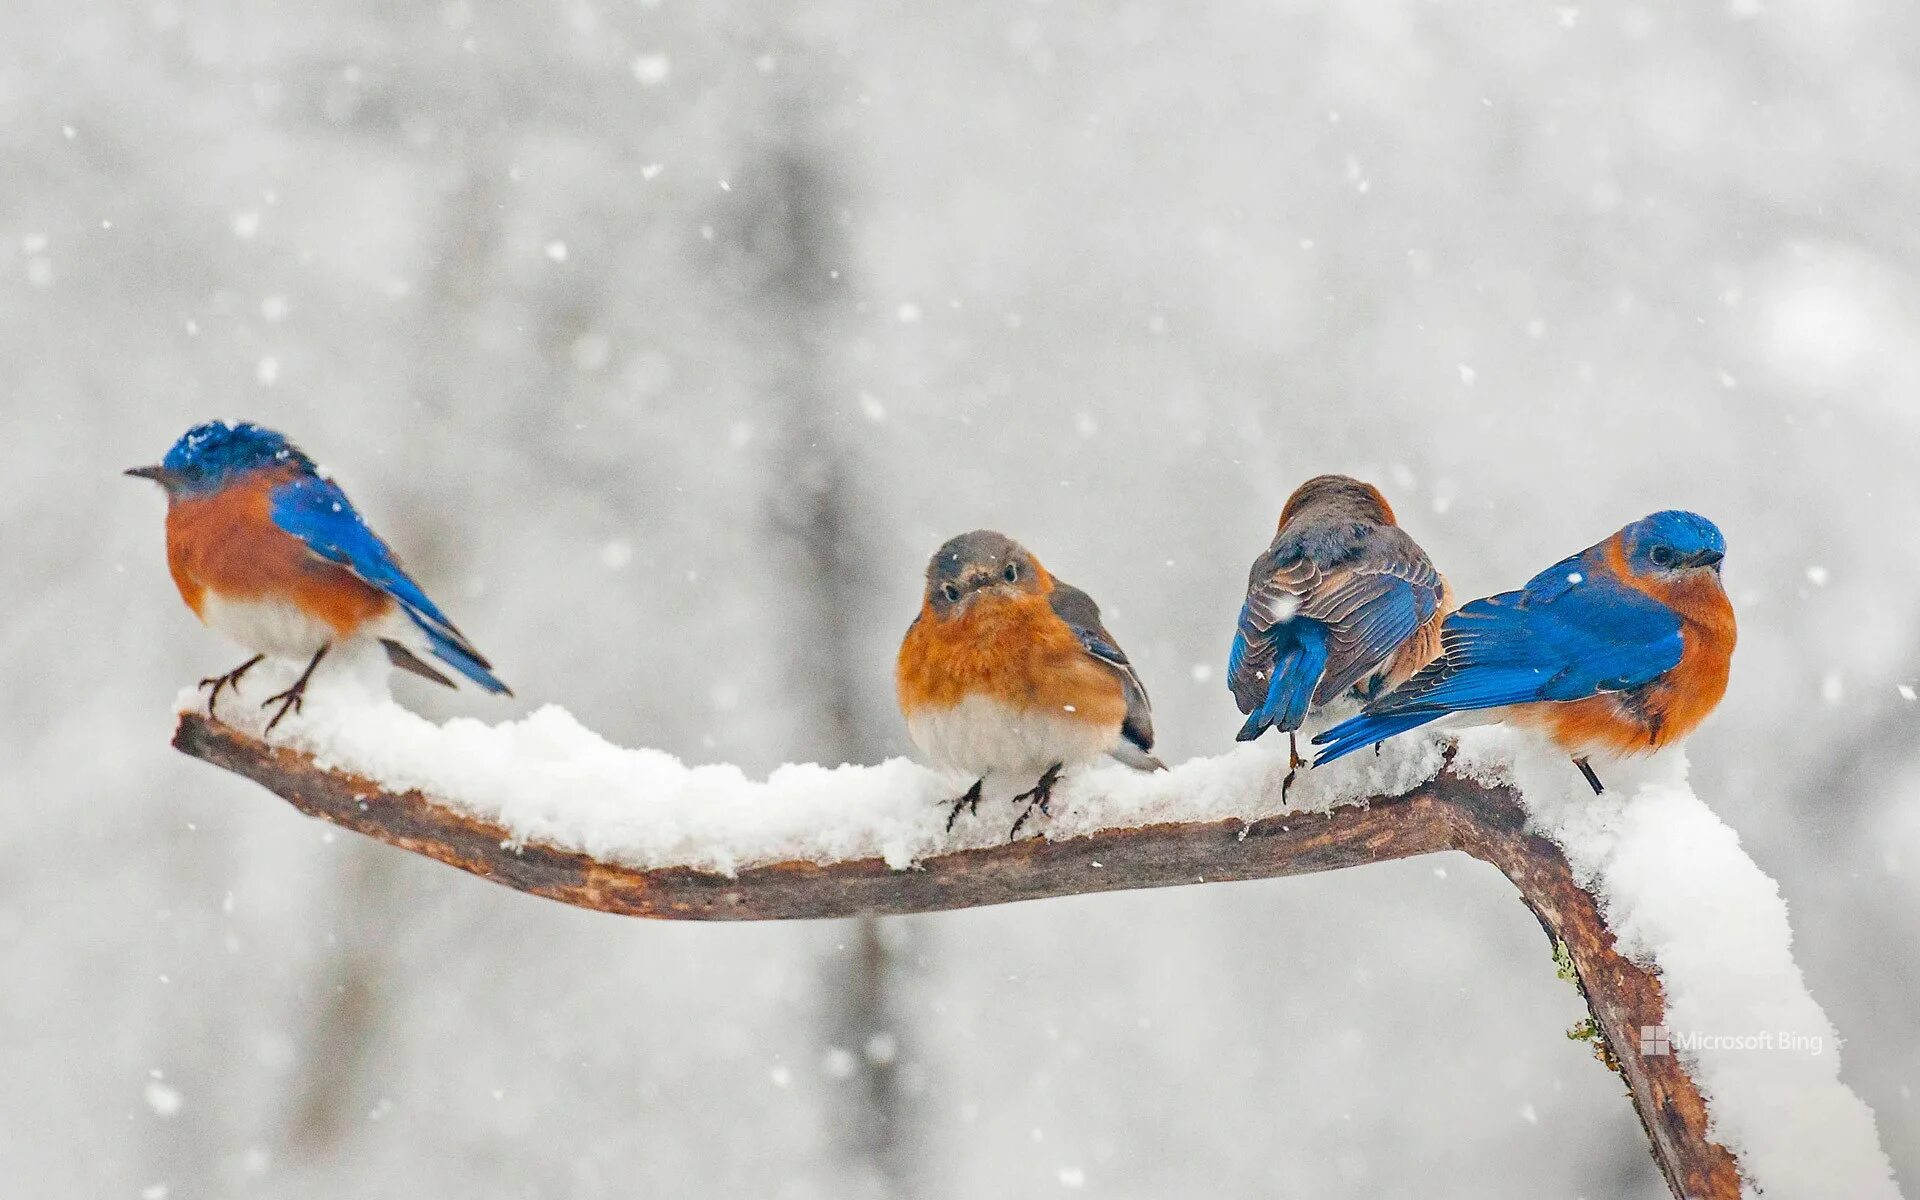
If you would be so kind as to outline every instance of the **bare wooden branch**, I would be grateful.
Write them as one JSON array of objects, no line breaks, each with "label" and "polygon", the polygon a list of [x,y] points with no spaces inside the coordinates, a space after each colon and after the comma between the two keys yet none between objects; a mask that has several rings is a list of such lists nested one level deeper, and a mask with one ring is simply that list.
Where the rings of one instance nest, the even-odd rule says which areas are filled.
[{"label": "bare wooden branch", "polygon": [[1510,789],[1484,785],[1448,770],[1409,792],[1325,814],[1289,814],[1246,823],[1236,820],[1117,829],[1056,841],[1038,838],[930,857],[911,870],[895,870],[878,858],[820,864],[790,862],[745,869],[731,877],[684,868],[639,870],[538,843],[516,846],[505,828],[454,811],[416,792],[390,794],[371,780],[318,768],[306,754],[272,745],[196,714],[182,714],[173,744],[181,751],[252,779],[307,814],[524,892],[607,913],[686,920],[773,920],[917,913],[1105,891],[1293,876],[1449,850],[1466,852],[1502,871],[1573,966],[1606,1050],[1625,1081],[1657,1162],[1675,1196],[1693,1200],[1739,1200],[1742,1180],[1732,1154],[1708,1138],[1706,1103],[1675,1055],[1642,1055],[1639,1031],[1662,1023],[1665,1006],[1659,978],[1620,955],[1593,897],[1579,886],[1554,843],[1526,831],[1524,810]]}]

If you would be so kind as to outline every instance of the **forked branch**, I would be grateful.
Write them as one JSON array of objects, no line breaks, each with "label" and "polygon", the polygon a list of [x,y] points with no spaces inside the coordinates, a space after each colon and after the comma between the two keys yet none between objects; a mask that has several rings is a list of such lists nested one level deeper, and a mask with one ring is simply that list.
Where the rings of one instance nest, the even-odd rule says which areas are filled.
[{"label": "forked branch", "polygon": [[1608,1054],[1625,1080],[1659,1166],[1676,1197],[1739,1200],[1739,1168],[1730,1153],[1707,1137],[1708,1115],[1701,1093],[1674,1055],[1642,1055],[1639,1031],[1662,1023],[1665,1006],[1659,978],[1620,955],[1593,897],[1577,885],[1565,858],[1551,841],[1527,831],[1524,811],[1512,790],[1484,785],[1448,770],[1407,793],[1320,814],[1285,814],[1248,823],[1235,820],[1114,829],[1057,841],[1040,838],[929,857],[912,870],[895,870],[878,858],[820,864],[791,862],[748,868],[731,877],[684,868],[637,869],[540,844],[516,845],[506,828],[455,811],[417,792],[389,793],[370,780],[317,767],[311,758],[194,714],[183,714],[173,743],[181,751],[252,779],[307,814],[524,892],[607,913],[685,920],[772,920],[919,913],[1093,892],[1299,875],[1449,850],[1463,851],[1501,870],[1572,964]]}]

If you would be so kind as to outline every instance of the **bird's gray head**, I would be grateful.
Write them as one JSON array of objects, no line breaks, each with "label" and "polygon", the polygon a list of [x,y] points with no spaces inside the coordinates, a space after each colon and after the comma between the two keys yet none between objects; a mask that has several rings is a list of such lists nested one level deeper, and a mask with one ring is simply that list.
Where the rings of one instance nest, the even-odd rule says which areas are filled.
[{"label": "bird's gray head", "polygon": [[1023,594],[1044,594],[1051,579],[1030,552],[1007,536],[990,530],[978,530],[950,539],[933,556],[928,565],[925,599],[936,615],[945,618],[970,608],[977,597],[991,594],[1005,598]]},{"label": "bird's gray head", "polygon": [[1394,513],[1382,493],[1373,485],[1347,476],[1330,474],[1315,477],[1301,484],[1288,499],[1280,519],[1282,527],[1299,514],[1310,510],[1317,519],[1346,519],[1365,520],[1387,525],[1395,524]]}]

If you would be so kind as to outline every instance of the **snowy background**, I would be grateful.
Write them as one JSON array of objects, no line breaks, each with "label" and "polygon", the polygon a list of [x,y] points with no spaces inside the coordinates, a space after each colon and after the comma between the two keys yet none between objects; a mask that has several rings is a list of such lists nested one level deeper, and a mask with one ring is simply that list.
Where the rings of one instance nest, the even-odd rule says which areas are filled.
[{"label": "snowy background", "polygon": [[163,569],[159,496],[116,471],[153,460],[193,420],[246,415],[283,429],[329,466],[520,694],[514,703],[397,684],[420,712],[505,717],[552,700],[615,740],[763,771],[786,759],[871,761],[906,750],[889,676],[927,554],[950,533],[996,525],[1100,599],[1153,694],[1165,758],[1215,753],[1240,724],[1220,676],[1246,568],[1299,479],[1332,468],[1376,479],[1464,597],[1500,589],[1652,508],[1684,504],[1722,523],[1743,636],[1728,702],[1692,743],[1695,784],[1785,893],[1810,989],[1848,1041],[1845,1078],[1871,1106],[1906,1189],[1920,1191],[1920,705],[1920,569],[1907,532],[1920,509],[1920,236],[1920,16],[1895,3],[1657,5],[855,4],[74,4],[15,0],[0,61],[1,596],[13,616],[0,640],[0,962],[0,1170],[20,1194],[50,1197],[1169,1196],[1653,1197],[1664,1193],[1617,1080],[1562,1034],[1582,1013],[1532,919],[1492,870],[1449,857],[1280,882],[1104,896],[869,924],[708,927],[622,921],[532,900],[295,818],[277,799],[165,748],[175,689],[240,658],[181,608]]}]

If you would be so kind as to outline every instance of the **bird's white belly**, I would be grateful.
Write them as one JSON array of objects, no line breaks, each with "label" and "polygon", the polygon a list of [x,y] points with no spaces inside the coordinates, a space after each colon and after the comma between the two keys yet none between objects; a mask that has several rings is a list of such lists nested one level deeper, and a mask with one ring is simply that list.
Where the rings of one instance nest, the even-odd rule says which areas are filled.
[{"label": "bird's white belly", "polygon": [[1033,779],[1057,763],[1070,767],[1096,760],[1112,751],[1120,731],[1078,720],[1068,714],[1012,708],[988,697],[972,696],[951,707],[919,710],[907,720],[910,739],[930,764],[939,769],[976,778],[1001,774]]},{"label": "bird's white belly", "polygon": [[200,614],[205,624],[251,650],[274,657],[297,660],[309,659],[323,646],[339,639],[332,627],[309,615],[293,604],[278,600],[225,600],[209,590],[202,598]]}]

